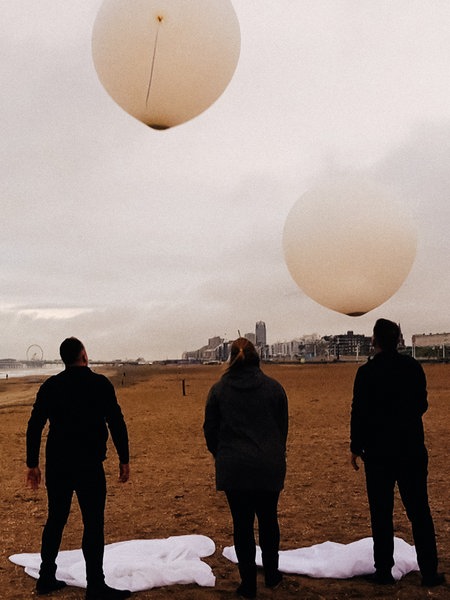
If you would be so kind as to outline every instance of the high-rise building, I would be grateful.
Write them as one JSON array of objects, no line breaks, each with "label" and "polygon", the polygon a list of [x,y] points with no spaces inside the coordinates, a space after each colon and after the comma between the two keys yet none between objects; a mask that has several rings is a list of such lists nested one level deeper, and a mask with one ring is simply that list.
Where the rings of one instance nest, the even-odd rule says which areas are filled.
[{"label": "high-rise building", "polygon": [[253,345],[256,345],[256,337],[255,333],[245,333],[243,337],[250,341]]},{"label": "high-rise building", "polygon": [[266,345],[266,327],[265,322],[261,321],[256,322],[255,330],[256,346],[259,347],[265,347]]}]

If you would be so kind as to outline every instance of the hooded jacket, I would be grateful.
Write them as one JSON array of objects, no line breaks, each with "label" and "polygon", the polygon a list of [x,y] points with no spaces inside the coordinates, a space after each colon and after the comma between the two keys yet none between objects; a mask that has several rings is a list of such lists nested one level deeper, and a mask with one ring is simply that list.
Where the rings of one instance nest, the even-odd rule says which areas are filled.
[{"label": "hooded jacket", "polygon": [[267,376],[256,366],[233,369],[225,373],[222,377],[210,390],[205,408],[204,433],[208,449],[215,458],[217,490],[267,490],[278,491],[283,488],[286,469],[285,453],[288,428],[288,404],[286,394],[282,386],[275,380]]}]

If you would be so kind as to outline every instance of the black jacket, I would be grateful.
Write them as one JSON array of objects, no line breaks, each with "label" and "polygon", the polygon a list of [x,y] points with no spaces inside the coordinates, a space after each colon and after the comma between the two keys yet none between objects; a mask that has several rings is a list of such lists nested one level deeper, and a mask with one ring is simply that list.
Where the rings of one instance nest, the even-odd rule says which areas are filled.
[{"label": "black jacket", "polygon": [[358,369],[354,384],[351,418],[351,452],[366,457],[409,456],[422,454],[425,449],[422,416],[428,407],[425,375],[421,366],[415,359],[397,352],[380,352]]},{"label": "black jacket", "polygon": [[46,447],[46,469],[80,466],[103,461],[106,457],[106,445],[109,429],[121,463],[125,464],[129,463],[128,437],[126,425],[111,382],[104,376],[93,372],[89,367],[68,367],[60,373],[47,379],[39,389],[28,424],[27,433],[27,466],[32,468],[38,466],[42,431],[47,421],[50,423]]},{"label": "black jacket", "polygon": [[269,490],[278,491],[283,488],[286,469],[285,457],[288,428],[288,411],[287,398],[283,387],[276,381],[268,377],[257,367],[249,367],[225,373],[222,377],[210,390],[205,408],[204,433],[208,449],[215,456],[217,490]]}]

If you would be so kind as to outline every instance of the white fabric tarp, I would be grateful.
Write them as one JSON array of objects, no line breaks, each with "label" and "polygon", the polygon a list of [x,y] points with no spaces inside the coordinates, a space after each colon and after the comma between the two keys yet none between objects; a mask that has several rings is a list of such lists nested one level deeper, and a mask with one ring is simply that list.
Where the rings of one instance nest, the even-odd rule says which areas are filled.
[{"label": "white fabric tarp", "polygon": [[[214,587],[215,578],[210,567],[200,558],[212,555],[215,551],[215,544],[210,538],[200,535],[185,535],[153,540],[134,540],[119,542],[105,546],[104,563],[105,580],[108,585],[121,589],[127,589],[134,592],[167,585],[196,583],[200,586]],[[57,578],[72,586],[86,587],[85,564],[81,550],[60,551],[57,560]],[[8,558],[14,563],[23,566],[28,575],[38,578],[40,563],[40,554],[25,553],[12,555]]]},{"label": "white fabric tarp", "polygon": [[[334,578],[341,579],[370,574],[375,571],[373,563],[373,541],[371,536],[348,544],[344,544],[328,541],[308,547],[291,550],[279,551],[279,570],[285,573],[305,575],[316,578]],[[397,581],[409,572],[419,570],[417,560],[415,548],[400,538],[394,537],[394,555],[395,565],[391,572]],[[234,546],[224,548],[223,555],[231,561],[237,563]],[[261,551],[258,546],[256,563],[262,567]]]},{"label": "white fabric tarp", "polygon": [[[211,587],[215,586],[215,578],[210,567],[200,559],[212,555],[215,551],[215,544],[210,538],[200,535],[183,535],[154,540],[134,540],[119,542],[105,546],[104,564],[105,578],[108,585],[121,589],[128,589],[135,592],[168,585],[194,583],[200,586]],[[340,579],[374,573],[372,537],[368,537],[349,544],[342,544],[328,541],[308,547],[289,550],[280,551],[280,570],[285,573],[305,575],[316,578],[335,578]],[[85,564],[81,550],[60,551],[57,561],[57,577],[72,586],[86,587]],[[418,570],[415,548],[396,536],[394,540],[394,553],[395,565],[392,571],[394,577],[397,581],[409,572]],[[12,562],[24,567],[28,575],[37,579],[40,565],[40,555],[36,553],[26,553],[9,556]],[[223,556],[237,564],[234,547],[224,547]],[[260,548],[257,547],[257,565],[262,565]]]}]

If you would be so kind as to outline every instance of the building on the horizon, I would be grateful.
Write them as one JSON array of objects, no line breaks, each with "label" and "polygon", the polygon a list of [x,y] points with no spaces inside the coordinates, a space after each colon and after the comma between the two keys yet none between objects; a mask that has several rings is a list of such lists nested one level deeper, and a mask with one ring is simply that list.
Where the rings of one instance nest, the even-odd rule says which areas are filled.
[{"label": "building on the horizon", "polygon": [[268,358],[275,361],[294,361],[317,360],[326,360],[328,357],[328,345],[324,339],[315,334],[310,334],[288,341],[281,341],[268,345]]},{"label": "building on the horizon", "polygon": [[256,346],[262,348],[263,348],[267,345],[266,326],[265,322],[261,321],[258,321],[255,326],[255,336]]},{"label": "building on the horizon", "polygon": [[[232,341],[227,341],[219,336],[216,336],[208,339],[208,344],[196,350],[190,351],[185,351],[182,355],[182,360],[190,362],[201,362],[205,363],[218,362],[225,362],[228,358]],[[262,359],[268,358],[268,348],[266,342],[266,324],[262,321],[258,321],[255,326],[255,332],[245,333],[244,337],[253,343],[258,351]]]},{"label": "building on the horizon", "polygon": [[251,342],[252,344],[256,346],[256,334],[254,333],[246,333],[244,334],[244,338],[245,338]]},{"label": "building on the horizon", "polygon": [[0,359],[0,372],[3,371],[18,369],[22,369],[26,367],[26,364],[15,359],[10,358],[6,358],[4,359]]},{"label": "building on the horizon", "polygon": [[229,343],[219,336],[216,336],[208,339],[208,344],[196,350],[191,351],[187,351],[182,354],[182,359],[189,362],[222,362],[228,360],[229,350]]},{"label": "building on the horizon", "polygon": [[433,334],[414,334],[412,337],[412,354],[414,358],[443,359],[447,359],[450,355],[450,333],[445,333]]},{"label": "building on the horizon", "polygon": [[280,341],[269,345],[269,357],[273,360],[283,360],[287,358],[291,360],[301,358],[304,349],[304,345],[303,341],[299,339],[288,341]]},{"label": "building on the horizon", "polygon": [[356,334],[350,330],[345,334],[330,336],[325,336],[324,338],[329,344],[328,352],[338,360],[344,356],[353,356],[357,357],[362,356],[368,356],[371,349],[371,337],[360,334]]},{"label": "building on the horizon", "polygon": [[402,351],[406,349],[406,343],[405,345],[404,337],[402,332],[400,323],[398,323],[399,329],[400,330],[398,346],[397,345],[398,350]]}]

